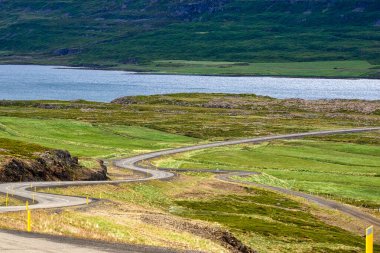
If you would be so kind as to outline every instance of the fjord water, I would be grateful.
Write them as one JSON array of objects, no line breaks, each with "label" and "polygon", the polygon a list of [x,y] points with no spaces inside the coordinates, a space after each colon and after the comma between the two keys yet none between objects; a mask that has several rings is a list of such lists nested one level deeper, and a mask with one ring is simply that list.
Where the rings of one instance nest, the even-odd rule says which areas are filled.
[{"label": "fjord water", "polygon": [[256,77],[232,77],[210,76],[168,75],[140,74],[119,71],[110,71],[64,68],[51,66],[23,65],[0,65],[0,99],[15,100],[70,100],[83,99],[92,101],[107,102],[119,97],[130,95],[142,95],[197,92],[210,93],[246,93],[269,96],[277,98],[327,99],[357,99],[380,100],[380,80],[362,79],[318,79],[296,78]]}]

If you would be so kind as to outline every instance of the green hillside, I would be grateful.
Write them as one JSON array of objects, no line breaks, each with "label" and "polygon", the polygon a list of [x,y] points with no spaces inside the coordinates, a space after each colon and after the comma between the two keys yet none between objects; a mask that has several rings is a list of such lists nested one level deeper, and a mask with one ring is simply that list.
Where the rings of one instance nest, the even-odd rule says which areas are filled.
[{"label": "green hillside", "polygon": [[331,61],[362,60],[374,64],[368,71],[357,76],[379,76],[378,65],[380,61],[380,2],[376,0],[236,0],[178,0],[174,1],[130,0],[94,0],[90,1],[68,0],[33,1],[21,0],[1,0],[0,5],[0,63],[39,63],[80,65],[139,69],[136,65],[155,70],[158,66],[154,61],[165,60],[219,61],[238,62],[276,62]]}]

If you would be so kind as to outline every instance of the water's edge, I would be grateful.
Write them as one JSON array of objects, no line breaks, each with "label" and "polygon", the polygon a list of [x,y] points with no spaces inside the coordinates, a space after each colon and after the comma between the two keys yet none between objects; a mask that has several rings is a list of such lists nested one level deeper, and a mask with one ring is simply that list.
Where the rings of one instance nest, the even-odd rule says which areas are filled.
[{"label": "water's edge", "polygon": [[151,71],[139,70],[124,68],[100,66],[98,67],[91,66],[59,65],[49,64],[45,64],[37,63],[39,64],[28,63],[24,63],[12,63],[8,64],[4,63],[0,63],[0,66],[5,65],[28,66],[43,66],[54,67],[58,69],[78,69],[91,70],[114,71],[120,71],[133,74],[150,75],[162,75],[195,76],[204,76],[227,77],[258,77],[281,78],[293,78],[298,79],[296,78],[305,79],[325,79],[348,80],[380,80],[380,77],[349,77],[341,76],[337,77],[325,76],[311,76],[289,75],[275,75],[245,74],[241,74],[237,75],[233,74],[197,74],[181,73],[155,72]]},{"label": "water's edge", "polygon": [[101,70],[94,68],[42,65],[2,65],[0,67],[0,99],[13,100],[68,100],[83,99],[91,101],[108,102],[118,97],[124,96],[178,93],[219,93],[242,94],[253,94],[278,98],[323,99],[347,99],[380,100],[380,79],[354,79],[318,78],[297,78],[257,76],[231,76],[209,75],[183,75],[175,74],[130,72],[119,70]]}]

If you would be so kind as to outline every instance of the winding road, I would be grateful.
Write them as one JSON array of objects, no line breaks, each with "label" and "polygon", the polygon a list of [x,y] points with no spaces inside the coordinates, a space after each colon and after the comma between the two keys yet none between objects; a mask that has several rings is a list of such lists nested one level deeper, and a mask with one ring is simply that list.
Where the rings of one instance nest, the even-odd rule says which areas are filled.
[{"label": "winding road", "polygon": [[[31,209],[56,208],[82,205],[86,204],[86,199],[81,197],[76,197],[34,192],[34,187],[40,188],[45,187],[59,187],[87,185],[116,184],[132,182],[140,182],[152,180],[160,180],[169,179],[175,175],[171,172],[166,170],[158,170],[145,168],[137,164],[142,161],[185,152],[216,147],[249,143],[258,143],[277,140],[303,138],[304,137],[319,136],[337,134],[341,134],[356,133],[372,131],[379,131],[380,127],[364,128],[338,130],[320,131],[270,136],[236,140],[224,141],[165,150],[143,154],[132,157],[114,161],[114,164],[119,167],[139,172],[145,176],[139,178],[111,181],[69,181],[47,182],[34,182],[6,183],[0,184],[0,193],[11,195],[15,197],[27,200],[32,203],[33,198],[36,204],[32,204],[28,207]],[[319,204],[331,207],[335,209],[338,202],[333,201],[334,205],[320,200],[327,200],[313,195],[298,192],[276,187],[267,186],[266,188],[277,191],[306,198]],[[10,206],[6,207],[2,206],[0,212],[11,212],[25,210],[25,206]],[[233,181],[230,177],[233,173],[219,176],[220,180]],[[243,175],[251,172],[237,172]]]},{"label": "winding road", "polygon": [[[59,187],[88,185],[111,184],[116,184],[132,182],[141,182],[151,180],[163,180],[172,178],[174,175],[171,171],[150,169],[142,167],[138,162],[164,156],[196,150],[232,145],[248,143],[257,143],[285,139],[293,139],[306,137],[339,134],[356,133],[380,130],[380,126],[373,128],[364,128],[337,130],[321,131],[281,135],[235,140],[217,142],[205,144],[165,150],[139,155],[129,158],[121,159],[113,162],[116,166],[144,174],[141,178],[112,181],[76,181],[54,182],[34,182],[6,183],[0,184],[0,192],[4,194],[8,193],[13,196],[21,199],[28,200],[31,204],[28,208],[33,209],[57,208],[82,205],[86,204],[86,199],[81,197],[66,196],[35,192],[33,191],[34,187],[40,188],[43,187]],[[338,210],[349,215],[375,225],[380,226],[380,219],[360,211],[360,209],[353,207],[331,200],[305,193],[277,187],[246,182],[245,184],[250,184],[286,194],[303,198],[319,205]],[[232,179],[233,174],[242,176],[252,174],[252,172],[235,172],[231,173],[218,175],[219,179],[230,182],[239,183],[244,182]],[[0,213],[25,210],[25,206],[10,206],[6,207],[2,206],[0,209]],[[34,198],[35,204],[32,203]]]}]

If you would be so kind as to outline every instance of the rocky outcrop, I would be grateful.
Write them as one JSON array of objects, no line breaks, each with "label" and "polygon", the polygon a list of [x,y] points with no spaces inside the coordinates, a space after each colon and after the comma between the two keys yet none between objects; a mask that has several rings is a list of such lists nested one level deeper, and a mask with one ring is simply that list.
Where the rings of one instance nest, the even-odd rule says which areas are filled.
[{"label": "rocky outcrop", "polygon": [[58,150],[52,150],[44,153],[34,160],[25,160],[17,158],[11,158],[7,161],[4,164],[0,170],[0,182],[7,182],[32,181],[62,181],[85,180],[107,180],[107,167],[105,166],[103,161],[99,161],[99,168],[95,169],[89,169],[79,164],[77,157],[72,157],[68,151]]},{"label": "rocky outcrop", "polygon": [[194,96],[194,94],[188,94],[182,98],[181,94],[177,94],[176,96],[170,95],[140,96],[139,97],[129,96],[121,97],[114,100],[110,103],[125,105],[138,104],[150,104],[171,105],[185,107],[198,107],[209,108],[232,109],[259,110],[265,110],[274,112],[279,111],[293,111],[295,110],[316,113],[314,112],[335,113],[352,113],[368,115],[380,115],[380,101],[376,100],[371,101],[365,100],[335,99],[306,100],[302,99],[275,99],[268,97],[252,95],[236,95],[232,94],[226,95],[218,94],[200,99],[195,98],[192,100],[187,99],[186,96]]},{"label": "rocky outcrop", "polygon": [[113,100],[112,102],[111,100],[111,103],[118,104],[126,105],[133,104],[137,104],[140,102],[138,101],[137,101],[136,97],[132,96],[124,96],[126,97],[121,97]]},{"label": "rocky outcrop", "polygon": [[107,174],[107,166],[105,165],[103,160],[98,160],[98,161],[100,168],[96,170],[90,171],[92,172],[88,175],[87,179],[82,179],[85,180],[99,181],[108,179]]}]

